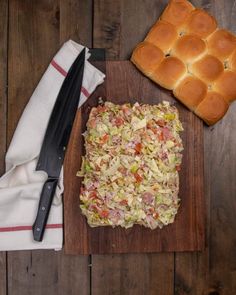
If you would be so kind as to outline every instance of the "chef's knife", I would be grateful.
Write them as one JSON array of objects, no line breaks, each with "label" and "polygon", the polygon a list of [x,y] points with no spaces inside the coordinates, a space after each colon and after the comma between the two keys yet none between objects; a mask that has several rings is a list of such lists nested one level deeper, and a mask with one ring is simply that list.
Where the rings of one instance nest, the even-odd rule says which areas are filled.
[{"label": "chef's knife", "polygon": [[36,168],[36,170],[44,171],[49,175],[43,187],[40,198],[36,219],[33,226],[33,236],[35,241],[42,241],[53,198],[55,193],[64,158],[66,149],[69,139],[79,102],[83,78],[85,58],[85,48],[75,60],[70,69],[63,83],[56,100],[47,128]]}]

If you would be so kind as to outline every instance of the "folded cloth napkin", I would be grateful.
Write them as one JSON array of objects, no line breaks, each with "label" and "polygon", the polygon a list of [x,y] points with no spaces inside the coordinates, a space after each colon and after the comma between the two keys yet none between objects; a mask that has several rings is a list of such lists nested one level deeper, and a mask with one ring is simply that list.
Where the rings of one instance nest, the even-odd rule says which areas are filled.
[{"label": "folded cloth napkin", "polygon": [[[44,249],[61,249],[63,240],[63,210],[61,197],[63,190],[63,169],[62,169],[58,186],[55,194],[43,240],[42,242],[34,242],[32,232],[32,225],[35,219],[39,201],[40,194],[44,183],[47,178],[47,174],[42,171],[35,171],[37,161],[49,119],[58,94],[64,79],[73,62],[84,47],[69,39],[62,47],[51,62],[30,99],[20,119],[6,155],[6,172],[0,179],[0,250]],[[90,55],[88,49],[86,49],[86,57],[82,87],[79,107],[83,104],[96,87],[104,81],[105,75],[87,61]]]}]

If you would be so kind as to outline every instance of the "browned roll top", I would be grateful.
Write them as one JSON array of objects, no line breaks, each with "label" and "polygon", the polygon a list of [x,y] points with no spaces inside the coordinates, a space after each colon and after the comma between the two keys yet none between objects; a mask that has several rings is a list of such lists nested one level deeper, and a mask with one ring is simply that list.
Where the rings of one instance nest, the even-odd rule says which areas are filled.
[{"label": "browned roll top", "polygon": [[186,0],[171,0],[158,21],[153,26],[143,42],[136,47],[132,55],[131,60],[142,72],[155,82],[163,87],[173,91],[176,98],[210,125],[214,124],[224,116],[228,108],[230,103],[236,99],[236,37],[231,33],[223,29],[217,28],[217,23],[214,17],[210,15],[205,11],[194,7],[191,3]]}]

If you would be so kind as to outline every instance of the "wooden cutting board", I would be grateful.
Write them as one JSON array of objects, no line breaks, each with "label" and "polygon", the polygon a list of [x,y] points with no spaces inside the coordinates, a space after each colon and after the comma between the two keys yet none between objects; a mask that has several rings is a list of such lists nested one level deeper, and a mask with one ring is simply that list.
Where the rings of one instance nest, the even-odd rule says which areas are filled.
[{"label": "wooden cutting board", "polygon": [[[103,85],[99,87],[93,95],[78,113],[74,124],[71,138],[65,162],[65,172],[64,213],[65,235],[65,252],[69,254],[91,254],[114,253],[134,253],[151,252],[174,251],[188,251],[203,250],[205,242],[204,237],[205,225],[203,181],[203,123],[194,115],[172,97],[170,92],[161,88],[142,75],[129,61],[115,61],[97,64],[97,66],[106,69],[106,81]],[[166,100],[175,104],[179,110],[184,129],[182,136],[184,147],[182,169],[180,173],[180,192],[181,204],[174,223],[161,229],[151,230],[137,225],[130,229],[114,228],[108,227],[90,228],[87,224],[86,219],[81,213],[79,206],[79,195],[81,180],[76,176],[76,172],[80,169],[81,159],[81,154],[84,153],[83,140],[81,133],[85,130],[85,126],[91,107],[97,105],[99,95],[102,96],[115,103],[120,104],[127,102],[136,102],[154,104]]]}]

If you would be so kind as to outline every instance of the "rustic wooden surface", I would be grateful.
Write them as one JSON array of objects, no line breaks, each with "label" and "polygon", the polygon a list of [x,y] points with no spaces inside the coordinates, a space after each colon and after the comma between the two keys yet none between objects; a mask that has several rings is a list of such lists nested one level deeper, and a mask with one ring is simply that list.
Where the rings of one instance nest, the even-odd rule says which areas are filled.
[{"label": "rustic wooden surface", "polygon": [[[236,195],[236,115],[236,103],[234,103],[225,118],[215,126],[204,130],[205,190],[207,205],[207,249],[202,253],[178,253],[123,255],[66,256],[62,253],[56,253],[52,251],[29,251],[0,254],[0,295],[25,294],[97,294],[171,295],[232,295],[236,294],[236,256],[235,252],[236,238],[235,205]],[[160,14],[168,0],[54,0],[31,1],[27,0],[0,0],[0,138],[0,147],[1,167],[7,137],[9,141],[23,107],[52,56],[63,41],[71,37],[89,46],[106,48],[110,59],[127,59],[130,55],[134,45],[142,39],[150,26]],[[200,6],[216,16],[220,26],[225,27],[236,33],[236,0],[192,0],[193,4]],[[27,65],[27,72],[21,65]]]},{"label": "rustic wooden surface", "polygon": [[[109,61],[105,63],[106,65],[106,87],[102,85],[87,104],[84,105],[82,113],[78,111],[77,119],[74,125],[73,132],[65,163],[65,182],[64,203],[65,239],[65,251],[69,254],[97,254],[120,253],[146,253],[203,250],[205,245],[204,241],[205,221],[205,213],[203,185],[204,181],[203,170],[203,124],[201,120],[175,100],[171,95],[170,91],[165,91],[157,86],[137,70],[130,61]],[[80,155],[84,154],[82,133],[84,132],[84,126],[87,121],[87,115],[90,111],[91,100],[95,101],[96,106],[98,103],[98,99],[101,95],[110,101],[120,104],[128,102],[133,103],[137,101],[141,103],[156,104],[161,101],[165,100],[175,104],[180,113],[180,117],[184,127],[184,131],[181,135],[183,140],[184,148],[182,167],[180,174],[180,187],[181,205],[174,223],[162,229],[151,230],[140,226],[136,226],[127,230],[120,228],[103,227],[93,228],[89,227],[85,218],[81,213],[79,206],[80,179],[76,176],[76,172],[80,169],[81,161]]]}]

